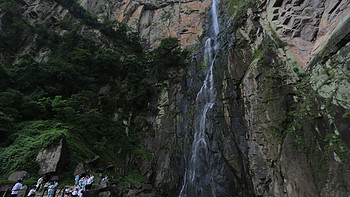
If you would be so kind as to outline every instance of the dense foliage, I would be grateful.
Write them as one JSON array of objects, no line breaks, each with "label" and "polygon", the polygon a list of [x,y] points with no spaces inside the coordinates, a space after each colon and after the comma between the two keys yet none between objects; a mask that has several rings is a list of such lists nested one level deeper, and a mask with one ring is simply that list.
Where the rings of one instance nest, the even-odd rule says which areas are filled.
[{"label": "dense foliage", "polygon": [[[186,53],[182,51],[178,40],[174,38],[165,39],[156,50],[148,54],[143,52],[140,38],[125,25],[114,21],[108,21],[104,24],[98,23],[75,3],[69,3],[74,1],[57,1],[69,9],[74,16],[87,20],[86,24],[99,29],[107,39],[95,40],[80,34],[68,20],[57,21],[54,25],[68,32],[59,35],[50,25],[41,24],[29,25],[21,16],[21,11],[18,5],[11,0],[0,0],[0,6],[8,22],[0,33],[0,52],[3,58],[0,64],[0,138],[0,157],[2,161],[0,167],[0,173],[4,178],[11,172],[17,170],[26,170],[35,174],[38,168],[34,158],[39,150],[53,143],[58,142],[64,134],[69,144],[70,155],[68,168],[72,170],[77,162],[100,155],[102,159],[99,165],[104,166],[110,164],[121,165],[124,158],[129,154],[143,154],[141,158],[147,158],[148,150],[142,150],[138,144],[138,136],[149,129],[145,116],[156,111],[156,107],[151,105],[151,100],[157,93],[155,83],[165,78],[168,69],[182,66],[186,57]],[[48,51],[50,55],[46,57],[44,61],[39,61],[31,55],[27,54],[17,55],[24,40],[37,35],[36,41],[39,48]],[[130,120],[130,124],[125,124],[125,120]],[[25,32],[31,32],[31,34],[21,34]]]}]

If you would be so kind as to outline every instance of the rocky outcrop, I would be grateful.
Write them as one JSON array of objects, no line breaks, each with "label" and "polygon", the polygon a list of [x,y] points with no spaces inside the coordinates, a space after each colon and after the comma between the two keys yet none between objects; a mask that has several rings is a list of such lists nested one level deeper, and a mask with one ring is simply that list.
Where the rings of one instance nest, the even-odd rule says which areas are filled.
[{"label": "rocky outcrop", "polygon": [[288,49],[293,55],[302,68],[306,68],[312,57],[322,50],[322,46],[328,39],[337,26],[350,11],[349,2],[340,0],[325,0],[319,1],[303,0],[283,1],[279,0],[269,1],[266,8],[268,20],[271,25],[278,35],[280,39],[288,44]]},{"label": "rocky outcrop", "polygon": [[117,20],[126,23],[134,29],[139,32],[140,36],[146,39],[148,48],[154,48],[159,45],[160,41],[164,38],[169,37],[177,37],[181,42],[182,46],[192,48],[199,43],[199,36],[203,33],[205,22],[206,9],[210,6],[211,1],[207,0],[201,1],[188,0],[184,1],[166,0],[167,1],[144,0],[124,0],[120,1],[96,0],[81,0],[79,1],[82,6],[93,14],[98,16],[102,20]]},{"label": "rocky outcrop", "polygon": [[36,160],[38,163],[40,167],[38,174],[41,175],[49,173],[60,173],[64,166],[66,161],[67,161],[67,153],[68,149],[66,140],[64,136],[63,137],[58,144],[53,144],[41,150],[38,154],[36,158]]}]

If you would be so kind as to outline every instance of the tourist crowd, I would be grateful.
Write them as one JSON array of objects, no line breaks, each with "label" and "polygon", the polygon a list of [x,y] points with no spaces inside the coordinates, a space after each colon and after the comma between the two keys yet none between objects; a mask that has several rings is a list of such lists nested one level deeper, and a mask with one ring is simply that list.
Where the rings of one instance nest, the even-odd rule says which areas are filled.
[{"label": "tourist crowd", "polygon": [[[77,174],[75,177],[75,182],[74,186],[66,186],[64,190],[64,196],[67,197],[82,197],[84,192],[92,188],[92,184],[94,180],[94,176],[93,174],[87,175],[83,175]],[[52,181],[54,182],[48,182],[44,184],[43,188],[43,192],[44,194],[47,190],[47,197],[53,197],[55,194],[58,186],[58,182],[56,181]],[[29,191],[28,196],[29,197],[34,197],[37,192],[42,187],[42,183],[44,179],[43,177],[40,177],[37,182],[36,186]],[[22,184],[20,179],[13,187],[11,193],[11,197],[15,197],[22,188]],[[107,180],[109,176],[105,176],[102,180]]]}]

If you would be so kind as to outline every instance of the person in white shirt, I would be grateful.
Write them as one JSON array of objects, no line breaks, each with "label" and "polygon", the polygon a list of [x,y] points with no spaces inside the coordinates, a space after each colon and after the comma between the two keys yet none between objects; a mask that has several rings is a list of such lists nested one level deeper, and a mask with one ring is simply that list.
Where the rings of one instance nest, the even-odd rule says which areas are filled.
[{"label": "person in white shirt", "polygon": [[65,197],[69,196],[69,195],[71,192],[69,187],[67,186],[66,186],[64,191],[64,195]]},{"label": "person in white shirt", "polygon": [[30,197],[34,197],[35,196],[35,192],[36,192],[35,188],[32,188],[29,192],[27,196]]},{"label": "person in white shirt", "polygon": [[78,195],[78,190],[79,189],[75,188],[74,189],[72,192],[72,197],[77,197]]},{"label": "person in white shirt", "polygon": [[50,182],[46,182],[44,186],[44,193],[50,185]]},{"label": "person in white shirt", "polygon": [[36,189],[39,190],[41,186],[42,180],[43,182],[43,177],[40,177],[37,182]]},{"label": "person in white shirt", "polygon": [[93,178],[94,180],[94,176],[95,175],[91,174],[87,181],[87,184],[86,189],[91,189],[92,188]]},{"label": "person in white shirt", "polygon": [[78,192],[78,196],[81,197],[83,197],[83,189],[80,189]]},{"label": "person in white shirt", "polygon": [[11,197],[16,197],[20,189],[21,190],[22,189],[22,185],[21,182],[23,181],[19,180],[17,182],[12,189],[11,193]]},{"label": "person in white shirt", "polygon": [[56,189],[59,183],[56,181],[54,181],[54,186]]}]

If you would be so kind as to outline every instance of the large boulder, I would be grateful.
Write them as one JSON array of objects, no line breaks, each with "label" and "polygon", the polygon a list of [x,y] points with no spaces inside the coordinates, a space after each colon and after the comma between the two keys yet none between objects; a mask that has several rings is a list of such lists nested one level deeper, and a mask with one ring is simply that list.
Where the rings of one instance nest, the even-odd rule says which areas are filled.
[{"label": "large boulder", "polygon": [[64,135],[58,144],[53,144],[47,147],[42,149],[38,154],[36,158],[36,160],[39,164],[40,168],[38,172],[39,175],[41,175],[49,173],[60,172],[66,161],[68,149],[67,144],[65,137]]},{"label": "large boulder", "polygon": [[14,172],[11,174],[10,175],[8,178],[9,181],[13,181],[24,180],[28,179],[31,176],[27,173],[29,172],[23,171],[17,171],[15,172]]}]

